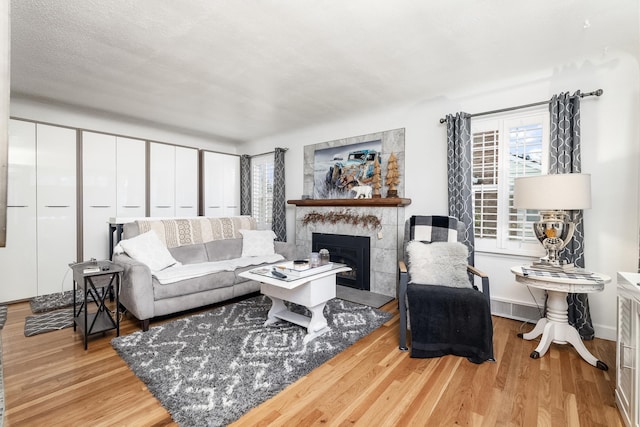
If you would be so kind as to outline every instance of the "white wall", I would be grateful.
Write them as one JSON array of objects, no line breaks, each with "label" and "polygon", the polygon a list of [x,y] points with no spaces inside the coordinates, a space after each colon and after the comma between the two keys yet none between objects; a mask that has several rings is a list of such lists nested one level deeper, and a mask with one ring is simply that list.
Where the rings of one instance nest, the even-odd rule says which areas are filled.
[{"label": "white wall", "polygon": [[[558,92],[581,90],[585,92],[603,88],[604,96],[583,99],[581,112],[583,172],[592,174],[593,208],[585,212],[585,256],[587,269],[610,275],[613,279],[603,292],[590,295],[591,314],[598,338],[616,339],[616,302],[615,275],[617,271],[638,271],[638,165],[640,160],[638,119],[640,112],[640,77],[637,58],[621,53],[610,52],[602,57],[571,63],[493,84],[461,89],[456,93],[433,99],[419,100],[410,104],[391,106],[385,109],[246,143],[240,151],[251,154],[264,152],[275,147],[286,147],[286,193],[287,199],[299,199],[303,191],[303,146],[346,137],[404,127],[406,131],[405,150],[406,196],[413,201],[405,210],[406,217],[416,214],[447,214],[446,163],[446,128],[438,121],[448,113],[463,111],[474,113],[545,100]],[[508,267],[529,263],[530,259],[479,254],[476,265],[491,276],[492,298],[529,304],[535,303],[527,288],[513,280]],[[295,207],[288,204],[287,213],[288,240],[294,240]]]},{"label": "white wall", "polygon": [[170,143],[178,145],[224,152],[237,155],[237,145],[226,141],[218,141],[202,136],[186,134],[177,130],[163,129],[151,124],[143,124],[117,117],[94,113],[77,108],[51,104],[12,96],[10,104],[10,113],[11,117],[36,121],[94,131],[115,134],[139,139]]}]

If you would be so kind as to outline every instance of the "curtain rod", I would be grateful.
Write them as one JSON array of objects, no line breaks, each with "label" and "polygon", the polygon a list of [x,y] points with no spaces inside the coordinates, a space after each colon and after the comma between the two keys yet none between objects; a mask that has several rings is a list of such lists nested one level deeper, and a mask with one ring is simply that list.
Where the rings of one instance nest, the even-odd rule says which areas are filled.
[{"label": "curtain rod", "polygon": [[[541,105],[548,104],[552,101],[548,100],[523,105],[494,110],[471,114],[470,117],[474,117],[479,116],[516,110]],[[600,96],[604,93],[602,89],[598,89],[588,93],[581,93],[579,96],[582,98],[590,96]],[[439,121],[441,124],[446,122],[446,118],[441,118]]]},{"label": "curtain rod", "polygon": [[[249,155],[249,157],[255,157],[264,155],[271,154],[275,153],[275,150],[271,151],[262,153]],[[285,152],[288,151],[288,148],[282,148]]]}]

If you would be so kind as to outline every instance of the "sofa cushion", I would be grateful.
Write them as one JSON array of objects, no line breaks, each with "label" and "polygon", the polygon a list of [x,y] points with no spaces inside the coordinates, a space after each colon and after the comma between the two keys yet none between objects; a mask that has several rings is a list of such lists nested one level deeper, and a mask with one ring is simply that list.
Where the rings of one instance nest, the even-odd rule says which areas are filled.
[{"label": "sofa cushion", "polygon": [[232,286],[235,281],[235,276],[234,272],[228,271],[222,271],[189,279],[182,280],[178,282],[167,284],[160,284],[154,276],[152,280],[153,286],[154,300],[158,300],[197,293],[209,290]]},{"label": "sofa cushion", "polygon": [[242,247],[243,239],[239,238],[240,239],[230,239],[218,240],[205,243],[204,245],[208,261],[219,261],[240,258],[242,253]]},{"label": "sofa cushion", "polygon": [[274,239],[278,236],[271,230],[239,230],[243,237],[242,253],[242,257],[262,256],[275,254],[274,243]]},{"label": "sofa cushion", "polygon": [[183,264],[192,264],[206,262],[208,261],[206,248],[204,244],[195,244],[191,245],[188,245],[171,248],[169,248],[169,251],[174,258]]},{"label": "sofa cushion", "polygon": [[132,258],[148,266],[151,271],[159,271],[177,263],[178,262],[171,254],[166,247],[153,231],[148,231],[132,238],[123,240],[119,242],[120,247]]}]

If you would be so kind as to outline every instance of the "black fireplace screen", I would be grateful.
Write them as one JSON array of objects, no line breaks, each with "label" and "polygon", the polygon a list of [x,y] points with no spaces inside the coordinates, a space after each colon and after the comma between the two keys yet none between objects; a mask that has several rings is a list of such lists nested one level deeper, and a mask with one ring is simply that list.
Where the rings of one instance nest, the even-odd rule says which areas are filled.
[{"label": "black fireplace screen", "polygon": [[345,264],[352,268],[351,272],[339,273],[337,276],[337,284],[361,290],[370,290],[370,237],[320,233],[312,233],[312,252],[318,252],[322,249],[327,249],[330,253],[330,261]]}]

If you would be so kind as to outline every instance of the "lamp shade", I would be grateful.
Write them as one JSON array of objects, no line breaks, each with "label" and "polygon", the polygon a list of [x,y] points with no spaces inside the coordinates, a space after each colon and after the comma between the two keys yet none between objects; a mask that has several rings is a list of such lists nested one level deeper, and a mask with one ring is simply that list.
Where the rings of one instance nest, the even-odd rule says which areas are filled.
[{"label": "lamp shade", "polygon": [[553,174],[516,178],[514,188],[514,207],[518,209],[559,210],[577,210],[591,208],[591,185],[590,174],[567,173],[569,174]]}]

